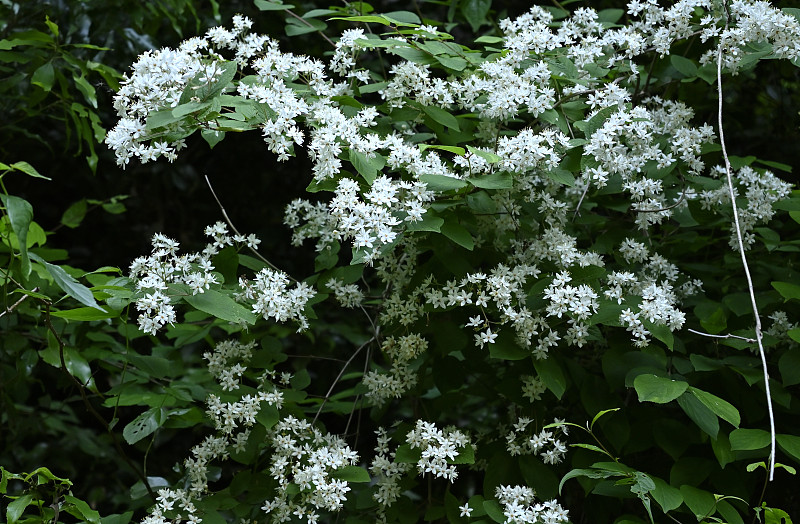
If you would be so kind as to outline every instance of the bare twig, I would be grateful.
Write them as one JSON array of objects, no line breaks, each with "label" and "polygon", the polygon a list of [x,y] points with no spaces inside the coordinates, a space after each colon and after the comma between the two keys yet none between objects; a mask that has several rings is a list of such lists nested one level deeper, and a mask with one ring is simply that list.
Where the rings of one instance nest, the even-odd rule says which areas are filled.
[{"label": "bare twig", "polygon": [[[723,128],[723,102],[722,79],[722,41],[720,40],[717,51],[717,84],[718,106],[718,122],[720,141],[725,167],[728,189],[730,194],[738,246],[747,282],[755,323],[755,333],[762,365],[765,384],[765,389],[770,425],[771,446],[770,451],[769,480],[773,481],[776,455],[776,431],[767,364],[762,339],[762,329],[756,301],[753,282],[750,273],[742,238],[735,192],[732,177],[732,169],[727,152]],[[725,31],[728,31],[727,0],[724,4],[726,10]]]},{"label": "bare twig", "polygon": [[[224,207],[215,192],[207,175],[203,175],[210,190],[222,213],[224,218],[233,231],[236,235],[243,236],[234,225],[228,215]],[[257,257],[271,268],[284,274],[291,280],[297,284],[297,280],[287,273],[276,266],[260,254],[257,250],[252,247],[248,246],[251,252],[255,254]]]},{"label": "bare twig", "polygon": [[749,343],[755,343],[758,341],[755,339],[749,338],[731,334],[719,335],[711,334],[688,328],[687,331],[699,335],[713,338],[726,339],[737,339],[745,341]]},{"label": "bare twig", "polygon": [[349,365],[351,363],[364,347],[366,347],[377,339],[374,336],[357,348],[343,366],[336,378],[331,385],[315,415],[313,420],[312,425],[316,422],[324,406],[329,399],[334,388],[342,376]]},{"label": "bare twig", "polygon": [[[0,317],[12,312],[23,302],[30,296],[28,295],[23,295],[19,300],[10,306],[5,309],[4,311],[0,312]],[[35,292],[39,290],[38,286],[30,291]]]}]

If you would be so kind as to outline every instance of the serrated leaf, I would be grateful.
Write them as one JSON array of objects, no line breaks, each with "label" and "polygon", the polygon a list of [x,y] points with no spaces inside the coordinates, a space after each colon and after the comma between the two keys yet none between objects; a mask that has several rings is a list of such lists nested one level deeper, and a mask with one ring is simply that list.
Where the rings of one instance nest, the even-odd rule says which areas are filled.
[{"label": "serrated leaf", "polygon": [[251,325],[255,323],[257,318],[254,313],[237,302],[227,295],[212,289],[196,295],[188,295],[183,298],[188,304],[217,318],[230,322],[238,323],[243,321]]},{"label": "serrated leaf", "polygon": [[634,387],[637,392],[639,401],[642,402],[652,402],[660,404],[668,403],[676,399],[684,393],[688,387],[688,383],[681,381],[677,381],[651,374],[644,374],[637,376],[634,380]]},{"label": "serrated leaf", "polygon": [[32,177],[45,179],[46,180],[52,180],[51,178],[40,174],[34,167],[27,162],[23,161],[19,161],[14,163],[9,166],[10,168],[24,173]]},{"label": "serrated leaf", "polygon": [[123,428],[123,436],[128,443],[132,445],[155,432],[163,423],[166,418],[163,408],[154,407],[149,409],[141,414]]},{"label": "serrated leaf", "polygon": [[65,293],[86,306],[93,308],[106,314],[106,311],[99,306],[95,300],[91,290],[78,282],[62,268],[49,263],[34,253],[30,253],[30,257],[43,265],[48,272],[52,277],[57,286],[62,289]]}]

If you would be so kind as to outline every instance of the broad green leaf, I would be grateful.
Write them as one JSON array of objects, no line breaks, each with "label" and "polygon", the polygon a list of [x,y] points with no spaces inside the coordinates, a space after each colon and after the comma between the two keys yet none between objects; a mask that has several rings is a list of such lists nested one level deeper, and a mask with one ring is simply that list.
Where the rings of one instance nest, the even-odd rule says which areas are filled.
[{"label": "broad green leaf", "polygon": [[460,3],[461,13],[470,25],[474,33],[477,33],[481,25],[489,22],[487,19],[487,15],[492,3],[491,0],[462,0]]},{"label": "broad green leaf", "polygon": [[652,402],[662,404],[670,402],[676,399],[684,393],[688,387],[688,383],[681,381],[677,381],[662,377],[650,374],[643,374],[638,376],[634,380],[634,387],[637,392],[639,401],[642,402]]},{"label": "broad green leaf", "polygon": [[280,418],[278,410],[274,405],[270,405],[263,403],[256,417],[256,421],[268,430],[272,428],[277,423]]},{"label": "broad green leaf", "polygon": [[30,203],[19,197],[11,195],[0,194],[0,199],[3,203],[12,226],[12,228],[19,241],[19,245],[21,260],[21,267],[24,277],[27,277],[31,271],[30,262],[27,250],[27,238],[28,232],[33,216],[33,209]]},{"label": "broad green leaf", "polygon": [[425,231],[440,232],[441,228],[444,223],[444,219],[434,215],[430,210],[422,216],[422,219],[414,222],[408,222],[404,224],[407,231]]},{"label": "broad green leaf", "polygon": [[196,295],[189,295],[182,297],[187,303],[196,308],[222,320],[230,322],[245,322],[252,325],[256,322],[257,317],[251,311],[235,301],[229,296],[218,291],[212,289]]},{"label": "broad green leaf", "polygon": [[685,77],[690,78],[697,76],[698,66],[691,60],[679,55],[673,54],[670,57],[670,61],[673,67]]},{"label": "broad green leaf", "polygon": [[349,155],[349,159],[358,172],[371,185],[377,177],[379,170],[383,168],[384,163],[382,157],[374,156],[371,158],[367,158],[364,154],[350,148]]},{"label": "broad green leaf", "polygon": [[485,512],[494,522],[499,523],[505,523],[507,520],[503,511],[499,503],[495,500],[485,500],[483,503],[483,508]]},{"label": "broad green leaf", "polygon": [[702,403],[718,416],[738,428],[741,420],[738,410],[732,405],[726,401],[710,393],[689,386],[688,390]]},{"label": "broad green leaf", "polygon": [[744,521],[738,511],[729,503],[725,500],[719,500],[716,504],[716,509],[718,513],[722,516],[727,524],[744,524]]},{"label": "broad green leaf", "polygon": [[776,435],[776,440],[779,447],[796,461],[800,463],[800,436],[781,434]]},{"label": "broad green leaf", "polygon": [[293,18],[288,18],[285,28],[287,36],[296,36],[310,33],[318,31],[324,31],[327,27],[326,23],[317,19],[303,19],[305,23]]},{"label": "broad green leaf", "polygon": [[421,449],[417,448],[413,448],[408,444],[403,444],[397,447],[395,458],[396,461],[402,463],[416,463],[420,460],[421,456]]},{"label": "broad green leaf", "polygon": [[711,515],[715,509],[716,501],[714,495],[706,491],[687,485],[680,486],[680,492],[687,506],[697,518],[699,520]]},{"label": "broad green leaf", "polygon": [[28,494],[21,496],[8,504],[6,512],[7,524],[13,524],[19,521],[25,510],[32,501],[34,495]]},{"label": "broad green leaf", "polygon": [[294,8],[295,6],[291,4],[284,4],[280,2],[276,1],[260,0],[254,0],[254,4],[259,10],[264,11],[289,10]]},{"label": "broad green leaf", "polygon": [[736,429],[730,433],[729,438],[732,450],[736,451],[743,450],[756,450],[761,449],[770,445],[771,437],[769,432],[759,429]]},{"label": "broad green leaf", "polygon": [[618,476],[624,476],[625,473],[614,471],[599,469],[582,469],[574,469],[565,474],[562,478],[559,484],[559,493],[561,493],[562,488],[566,481],[578,477],[585,477],[597,479],[602,478],[608,478]]},{"label": "broad green leaf", "polygon": [[50,178],[40,174],[34,167],[27,162],[23,161],[12,163],[9,167],[13,169],[24,173],[32,177],[45,179],[46,180],[53,180]]},{"label": "broad green leaf", "polygon": [[683,501],[683,497],[681,494],[680,490],[672,486],[661,479],[656,477],[652,477],[655,487],[650,493],[665,513],[675,509],[679,507]]},{"label": "broad green leaf", "polygon": [[424,174],[426,175],[420,175],[419,180],[427,185],[427,188],[432,191],[444,191],[460,189],[467,186],[467,182],[457,178],[441,175]]},{"label": "broad green leaf", "polygon": [[225,131],[207,129],[203,129],[201,132],[201,136],[208,144],[211,149],[225,138]]},{"label": "broad green leaf", "polygon": [[432,120],[455,131],[459,131],[460,129],[458,121],[450,112],[435,106],[423,106],[423,110]]},{"label": "broad green leaf", "polygon": [[123,436],[128,443],[132,445],[146,437],[152,434],[163,424],[166,419],[164,408],[153,407],[142,413],[123,428]]},{"label": "broad green leaf", "polygon": [[714,439],[718,438],[719,428],[719,422],[717,416],[696,397],[687,392],[677,398],[679,405],[690,419],[694,421],[697,426]]},{"label": "broad green leaf", "polygon": [[456,243],[468,250],[472,250],[474,247],[474,239],[468,230],[456,221],[452,220],[447,220],[441,225],[440,232],[447,237]]},{"label": "broad green leaf", "polygon": [[534,359],[533,363],[539,377],[544,383],[547,388],[560,400],[566,390],[567,386],[566,378],[561,368],[552,356],[544,359]]},{"label": "broad green leaf", "polygon": [[358,466],[351,465],[349,466],[345,466],[331,472],[330,477],[335,479],[342,480],[347,482],[360,483],[370,482],[371,480],[369,473],[364,469]]},{"label": "broad green leaf", "polygon": [[[780,359],[778,364],[784,388],[785,387],[792,386],[800,383],[800,348],[795,347],[787,351]],[[797,330],[797,335],[800,335],[800,329]]]},{"label": "broad green leaf", "polygon": [[510,173],[506,171],[497,171],[490,174],[467,179],[468,182],[476,187],[487,189],[508,189],[513,187],[513,179]]},{"label": "broad green leaf", "polygon": [[457,448],[458,454],[456,458],[452,460],[448,460],[448,463],[455,464],[475,464],[475,456],[474,449],[471,445],[467,444],[464,448]]},{"label": "broad green leaf", "polygon": [[774,289],[775,289],[784,297],[785,301],[792,299],[800,299],[800,285],[795,284],[787,282],[772,281],[771,284]]},{"label": "broad green leaf", "polygon": [[118,317],[119,311],[98,309],[91,307],[84,307],[67,310],[51,311],[51,315],[69,320],[82,321],[90,321],[108,319]]},{"label": "broad green leaf", "polygon": [[98,305],[90,289],[78,282],[61,267],[49,263],[34,253],[30,253],[30,257],[43,265],[48,272],[53,278],[54,282],[67,294],[86,306],[93,308],[104,313],[108,313]]},{"label": "broad green leaf", "polygon": [[86,214],[88,208],[86,199],[82,199],[72,204],[62,215],[61,220],[62,224],[70,228],[77,228],[83,220]]},{"label": "broad green leaf", "polygon": [[68,504],[72,504],[83,518],[84,522],[88,522],[94,524],[99,524],[100,520],[100,516],[98,512],[90,507],[86,502],[71,495],[64,495],[64,501]]},{"label": "broad green leaf", "polygon": [[92,84],[87,81],[83,74],[79,75],[73,75],[73,80],[75,84],[78,89],[83,95],[85,99],[93,108],[97,109],[96,89]]},{"label": "broad green leaf", "polygon": [[494,153],[488,152],[475,148],[471,146],[467,145],[466,147],[471,153],[484,159],[487,163],[492,164],[496,163],[502,160],[502,158]]},{"label": "broad green leaf", "polygon": [[428,149],[434,149],[446,151],[460,156],[465,156],[466,150],[460,147],[434,144],[420,144],[420,150],[424,152]]},{"label": "broad green leaf", "polygon": [[47,62],[35,70],[31,78],[31,83],[38,86],[47,92],[51,91],[54,83],[55,75],[53,66],[51,62]]}]

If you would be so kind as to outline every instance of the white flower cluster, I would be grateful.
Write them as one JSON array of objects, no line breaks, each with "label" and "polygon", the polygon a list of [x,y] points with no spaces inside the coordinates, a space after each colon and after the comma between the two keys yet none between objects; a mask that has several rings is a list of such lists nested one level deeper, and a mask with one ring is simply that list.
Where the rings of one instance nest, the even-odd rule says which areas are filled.
[{"label": "white flower cluster", "polygon": [[363,301],[364,297],[363,293],[359,288],[357,284],[346,284],[341,280],[336,278],[332,278],[325,283],[325,287],[334,292],[334,295],[338,303],[342,306],[348,308],[352,308],[359,307]]},{"label": "white flower cluster", "polygon": [[435,424],[417,419],[415,428],[407,434],[406,440],[412,449],[417,448],[421,449],[421,457],[417,463],[417,468],[420,475],[432,473],[434,477],[445,478],[451,482],[457,477],[456,466],[448,462],[456,459],[460,454],[459,449],[471,445],[469,437],[461,431],[453,427],[447,427],[442,430],[438,429]]},{"label": "white flower cluster", "polygon": [[299,282],[291,288],[289,278],[285,273],[267,268],[263,268],[257,273],[252,281],[240,276],[239,285],[242,291],[239,299],[252,304],[252,311],[266,319],[273,318],[279,322],[285,322],[291,319],[299,324],[299,330],[304,330],[308,328],[308,320],[304,313],[304,309],[308,301],[315,296],[314,288],[305,282]]},{"label": "white flower cluster", "polygon": [[788,341],[795,346],[796,342],[789,338],[787,331],[798,328],[798,323],[789,321],[786,312],[778,310],[767,317],[773,322],[765,332],[767,334],[775,337],[783,341]]},{"label": "white flower cluster", "polygon": [[[197,509],[192,501],[191,497],[187,491],[182,489],[169,489],[165,488],[158,491],[157,503],[151,510],[149,515],[142,520],[142,524],[169,524],[167,523],[179,524],[185,521],[187,524],[198,524],[203,521],[197,513]],[[166,516],[167,513],[173,513],[180,510],[179,516],[185,512],[185,520],[183,516],[169,517]]]},{"label": "white flower cluster", "polygon": [[[216,225],[205,227],[205,234],[213,239],[208,243],[202,253],[193,253],[178,255],[179,243],[159,233],[155,234],[152,240],[153,249],[150,255],[136,258],[129,267],[129,277],[135,282],[136,290],[143,293],[136,301],[137,309],[140,313],[138,319],[139,329],[144,332],[153,335],[167,323],[172,324],[176,319],[175,311],[168,294],[169,286],[173,285],[172,295],[203,293],[213,285],[219,283],[210,259],[226,246],[237,246],[246,245],[254,249],[261,241],[255,236],[229,235],[226,224],[217,221]],[[189,289],[184,290],[174,285],[183,285]]]},{"label": "white flower cluster", "polygon": [[563,508],[554,500],[547,501],[540,503],[535,503],[535,495],[534,490],[526,486],[510,486],[502,485],[497,487],[495,495],[503,507],[503,512],[506,519],[504,524],[558,524],[568,522],[568,511]]},{"label": "white flower cluster", "polygon": [[362,382],[368,389],[367,396],[379,405],[391,398],[398,398],[417,384],[417,373],[413,366],[413,361],[427,350],[429,342],[417,334],[410,334],[397,338],[387,337],[380,348],[392,364],[389,372],[369,371],[363,378]]},{"label": "white flower cluster", "polygon": [[546,391],[546,387],[544,383],[540,378],[532,376],[521,376],[523,397],[527,398],[531,403],[541,399],[541,395]]},{"label": "white flower cluster", "polygon": [[[545,464],[558,464],[564,459],[567,449],[566,444],[557,438],[559,432],[567,435],[567,426],[563,425],[556,427],[556,433],[545,428],[538,433],[528,433],[528,427],[533,419],[521,416],[506,435],[506,447],[509,453],[513,456],[538,453],[541,457]],[[556,423],[561,422],[556,419]]]},{"label": "white flower cluster", "polygon": [[214,269],[208,257],[197,253],[177,255],[179,243],[157,232],[152,239],[153,250],[150,255],[136,258],[130,266],[129,276],[135,283],[137,291],[144,293],[136,302],[137,309],[140,313],[138,321],[140,331],[153,335],[166,324],[175,322],[176,318],[175,311],[166,292],[170,284],[185,284],[193,295],[201,293],[217,282],[216,276],[212,273]]},{"label": "white flower cluster", "polygon": [[[744,166],[731,174],[737,201],[741,196],[742,190],[747,201],[747,206],[738,206],[739,226],[742,236],[745,249],[750,248],[755,241],[755,235],[751,232],[757,224],[770,222],[774,214],[773,203],[788,197],[791,193],[792,185],[780,179],[768,170],[756,170],[749,166]],[[730,208],[730,194],[725,177],[725,169],[718,165],[711,173],[723,178],[719,187],[715,189],[702,191],[699,196],[704,209],[710,209],[716,212]],[[735,227],[732,222],[731,229],[730,245],[734,251],[738,250],[738,241]]]},{"label": "white flower cluster", "polygon": [[[278,422],[268,436],[274,451],[271,457],[270,475],[279,485],[275,499],[266,501],[262,509],[269,515],[273,523],[289,521],[293,516],[306,520],[307,524],[317,524],[319,517],[317,510],[339,511],[350,489],[346,481],[335,478],[335,472],[347,466],[357,465],[358,455],[340,437],[323,433],[306,421],[287,416]],[[299,489],[299,497],[290,497],[289,484],[295,484]]]}]

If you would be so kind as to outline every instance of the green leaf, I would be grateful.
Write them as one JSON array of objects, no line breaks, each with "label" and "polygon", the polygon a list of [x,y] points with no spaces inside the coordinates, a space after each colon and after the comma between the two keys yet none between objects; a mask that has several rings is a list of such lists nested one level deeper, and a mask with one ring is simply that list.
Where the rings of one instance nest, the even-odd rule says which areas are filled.
[{"label": "green leaf", "polygon": [[55,75],[53,66],[51,62],[47,62],[35,70],[31,78],[31,83],[38,86],[47,92],[51,91],[54,83]]},{"label": "green leaf", "polygon": [[800,436],[789,435],[785,434],[776,434],[776,440],[779,447],[796,461],[800,463]]},{"label": "green leaf", "polygon": [[436,122],[455,131],[459,131],[460,129],[458,121],[450,112],[435,106],[423,106],[422,109],[428,116]]},{"label": "green leaf", "polygon": [[75,299],[86,306],[96,309],[101,312],[106,313],[96,302],[90,289],[79,283],[61,267],[49,263],[34,253],[30,253],[30,257],[43,265],[48,272],[53,278],[54,282],[68,295]]},{"label": "green leaf", "polygon": [[644,374],[637,376],[634,380],[634,387],[637,392],[639,401],[642,402],[652,402],[662,404],[670,402],[676,399],[684,393],[688,387],[688,383],[681,381],[677,381],[651,374]]},{"label": "green leaf", "polygon": [[331,478],[342,480],[347,482],[362,483],[371,481],[369,474],[366,470],[358,466],[351,465],[335,470],[330,474]]},{"label": "green leaf", "polygon": [[609,409],[603,410],[597,413],[593,418],[590,425],[590,429],[594,429],[593,428],[595,424],[600,418],[606,414],[615,412],[620,410],[622,408],[613,408]]},{"label": "green leaf", "polygon": [[15,170],[20,171],[32,177],[45,179],[46,180],[53,180],[50,178],[42,175],[32,166],[28,162],[22,161],[12,163],[9,167]]},{"label": "green leaf", "polygon": [[544,359],[534,359],[533,363],[539,377],[544,383],[547,388],[559,399],[561,399],[566,390],[567,386],[566,378],[561,368],[552,356]]},{"label": "green leaf", "polygon": [[369,184],[372,184],[377,177],[378,173],[383,167],[385,163],[382,157],[376,155],[371,158],[367,158],[364,154],[350,148],[349,155],[350,161],[356,169]]},{"label": "green leaf", "polygon": [[784,297],[785,301],[792,299],[800,299],[800,285],[795,284],[787,282],[772,281],[771,284],[774,289],[775,289]]},{"label": "green leaf", "polygon": [[482,158],[488,163],[493,164],[501,161],[502,159],[501,157],[493,153],[480,150],[468,145],[466,146],[470,153]]},{"label": "green leaf", "polygon": [[163,424],[166,419],[165,413],[163,408],[154,407],[149,409],[141,414],[123,428],[123,436],[128,443],[132,445],[146,437],[152,434]]},{"label": "green leaf", "polygon": [[428,190],[443,192],[441,191],[456,190],[467,186],[467,182],[457,178],[441,175],[425,174],[419,177],[420,181],[426,183]]},{"label": "green leaf", "polygon": [[418,448],[413,448],[408,444],[403,444],[397,447],[395,458],[396,461],[402,463],[416,463],[420,460],[421,456],[421,450]]},{"label": "green leaf", "polygon": [[207,142],[211,149],[225,138],[225,131],[206,129],[201,129],[201,137]]},{"label": "green leaf", "polygon": [[84,307],[67,310],[55,311],[51,311],[51,315],[57,317],[69,320],[82,321],[90,321],[107,319],[119,316],[119,312],[109,308],[108,310],[98,309],[91,307]]},{"label": "green leaf", "polygon": [[0,194],[0,199],[3,203],[12,226],[12,228],[19,241],[19,245],[21,260],[21,267],[24,278],[27,278],[31,271],[30,262],[27,250],[27,238],[28,232],[33,216],[33,209],[30,203],[19,197],[11,195]]},{"label": "green leaf", "polygon": [[254,4],[259,10],[264,11],[289,10],[295,7],[294,5],[290,4],[283,4],[279,2],[275,1],[261,0],[254,0]]},{"label": "green leaf", "polygon": [[707,407],[716,415],[738,428],[741,420],[738,410],[732,405],[726,401],[710,393],[692,387],[687,389],[702,403]]},{"label": "green leaf", "polygon": [[278,410],[276,406],[264,403],[256,416],[256,421],[268,430],[272,428],[277,423],[280,418]]},{"label": "green leaf", "polygon": [[[784,388],[785,387],[792,386],[800,383],[800,349],[796,348],[792,348],[785,353],[780,359],[778,364]],[[796,334],[800,336],[800,329],[798,329]],[[796,341],[795,337],[791,338]]]},{"label": "green leaf", "polygon": [[441,225],[440,232],[447,237],[456,243],[468,250],[472,250],[474,247],[474,240],[469,231],[457,222],[453,220],[447,220]]},{"label": "green leaf", "polygon": [[738,511],[729,503],[725,500],[718,500],[716,504],[716,509],[718,513],[722,516],[727,524],[744,524],[744,521]]},{"label": "green leaf", "polygon": [[489,22],[486,16],[491,6],[491,0],[461,0],[460,5],[461,13],[470,25],[474,33],[477,33],[481,25]]},{"label": "green leaf", "polygon": [[680,492],[687,506],[697,518],[699,520],[711,515],[714,511],[716,500],[713,494],[703,490],[687,485],[680,486]]},{"label": "green leaf", "polygon": [[706,433],[714,439],[718,438],[719,428],[719,422],[717,416],[707,407],[694,396],[687,392],[676,399],[679,405],[687,415],[691,419]]},{"label": "green leaf", "polygon": [[770,433],[764,430],[756,429],[736,429],[730,433],[729,438],[732,450],[736,451],[745,450],[756,450],[761,449],[770,445],[771,439]]},{"label": "green leaf", "polygon": [[70,205],[61,217],[61,223],[70,228],[75,228],[80,225],[86,214],[88,208],[86,199],[82,199]]},{"label": "green leaf", "polygon": [[6,517],[8,524],[13,524],[17,522],[23,514],[25,510],[32,501],[34,497],[30,494],[26,494],[21,496],[8,504],[6,512]]},{"label": "green leaf", "polygon": [[468,182],[476,187],[487,189],[508,189],[513,187],[513,179],[510,173],[506,171],[496,171],[496,172],[478,177],[466,179]]},{"label": "green leaf", "polygon": [[673,67],[685,77],[692,78],[697,76],[698,67],[693,61],[682,56],[674,54],[670,56],[670,61]]},{"label": "green leaf", "polygon": [[303,19],[303,22],[293,18],[289,18],[287,22],[285,29],[287,36],[296,36],[310,33],[318,31],[324,31],[327,27],[326,23],[317,19]]},{"label": "green leaf", "polygon": [[227,295],[212,289],[196,295],[189,295],[182,297],[186,302],[197,309],[205,312],[219,319],[234,323],[245,322],[252,325],[256,322],[257,317],[251,311],[235,301],[231,297]]},{"label": "green leaf", "polygon": [[440,232],[441,228],[444,223],[444,219],[434,215],[430,210],[422,216],[422,219],[414,222],[407,222],[405,225],[406,231],[425,231]]},{"label": "green leaf", "polygon": [[503,523],[507,522],[505,515],[500,505],[497,501],[493,500],[485,500],[483,503],[483,508],[485,512],[494,522],[499,523]]},{"label": "green leaf", "polygon": [[679,507],[683,501],[683,499],[680,490],[670,485],[660,478],[652,477],[655,487],[650,493],[665,513],[673,510]]},{"label": "green leaf", "polygon": [[96,91],[93,85],[87,81],[83,75],[78,76],[73,74],[73,79],[78,90],[83,94],[85,99],[92,107],[96,109],[97,107]]},{"label": "green leaf", "polygon": [[73,505],[83,518],[84,521],[94,524],[99,524],[100,520],[100,516],[98,512],[90,507],[86,502],[71,495],[65,495],[64,498],[65,502]]}]

